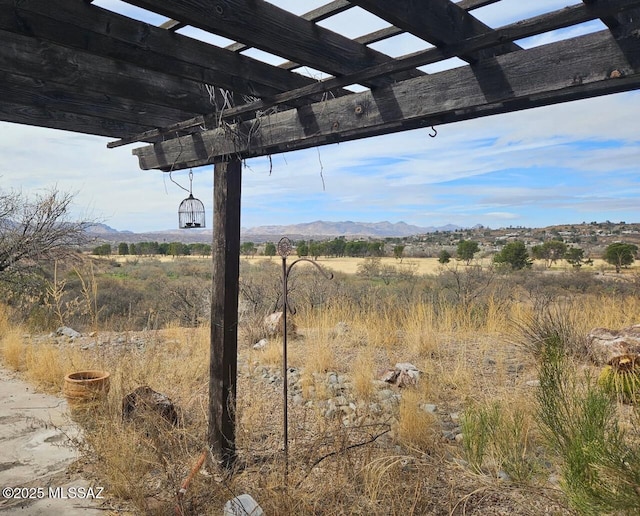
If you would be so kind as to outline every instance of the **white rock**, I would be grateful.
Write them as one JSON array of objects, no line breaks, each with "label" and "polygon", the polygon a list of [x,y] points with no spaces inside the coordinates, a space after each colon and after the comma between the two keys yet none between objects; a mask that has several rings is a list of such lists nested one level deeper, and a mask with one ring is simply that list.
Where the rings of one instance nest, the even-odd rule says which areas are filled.
[{"label": "white rock", "polygon": [[264,516],[264,511],[256,501],[248,494],[242,494],[226,502],[223,511],[223,516]]},{"label": "white rock", "polygon": [[265,348],[268,344],[268,340],[265,338],[264,338],[260,340],[255,344],[253,345],[253,349],[257,349],[256,350]]}]

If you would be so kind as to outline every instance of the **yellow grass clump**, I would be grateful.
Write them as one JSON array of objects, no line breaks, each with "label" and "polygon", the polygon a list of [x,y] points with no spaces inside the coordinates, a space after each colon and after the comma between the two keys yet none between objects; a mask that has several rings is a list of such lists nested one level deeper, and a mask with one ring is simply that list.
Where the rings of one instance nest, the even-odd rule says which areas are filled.
[{"label": "yellow grass clump", "polygon": [[419,389],[413,388],[407,388],[402,391],[402,396],[399,408],[399,413],[396,431],[399,442],[408,447],[426,453],[435,451],[438,447],[436,438],[439,433],[439,427],[436,415],[425,410],[425,406],[426,402]]},{"label": "yellow grass clump", "polygon": [[24,369],[25,346],[23,332],[20,328],[7,329],[0,333],[0,346],[2,353],[3,362],[6,366],[15,371],[20,371]]}]

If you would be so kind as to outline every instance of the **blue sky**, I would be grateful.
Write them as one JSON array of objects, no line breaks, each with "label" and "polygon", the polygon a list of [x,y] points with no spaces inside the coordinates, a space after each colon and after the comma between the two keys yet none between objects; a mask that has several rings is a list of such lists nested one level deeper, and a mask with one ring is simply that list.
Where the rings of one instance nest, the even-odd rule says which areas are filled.
[{"label": "blue sky", "polygon": [[[430,128],[273,156],[271,170],[268,158],[249,159],[243,171],[242,223],[244,227],[329,220],[405,222],[421,226],[456,224],[467,228],[479,223],[493,228],[512,226],[541,227],[554,224],[605,221],[639,222],[640,188],[640,93],[632,92],[440,126],[436,138],[429,138]],[[29,195],[52,187],[75,193],[74,216],[96,218],[117,229],[137,232],[177,228],[177,207],[187,193],[176,186],[164,172],[140,170],[131,150],[140,144],[114,149],[105,148],[109,139],[0,122],[0,188],[21,190]],[[506,0],[473,12],[490,26],[500,26],[516,19],[576,3],[571,1],[543,0],[536,2]],[[356,12],[337,19],[328,27],[354,37],[385,26],[373,17]],[[194,169],[193,194],[204,202],[210,226],[212,209],[212,166]],[[563,31],[520,42],[524,46],[534,46],[573,34],[602,29],[598,21],[570,31]],[[411,36],[377,47],[390,54],[399,55],[417,50]],[[301,14],[325,2],[319,1],[273,0],[279,5]],[[131,16],[142,16],[114,0],[99,0],[94,3],[119,10]],[[188,189],[188,171],[173,172],[172,178]],[[196,30],[187,35],[199,37]]]}]

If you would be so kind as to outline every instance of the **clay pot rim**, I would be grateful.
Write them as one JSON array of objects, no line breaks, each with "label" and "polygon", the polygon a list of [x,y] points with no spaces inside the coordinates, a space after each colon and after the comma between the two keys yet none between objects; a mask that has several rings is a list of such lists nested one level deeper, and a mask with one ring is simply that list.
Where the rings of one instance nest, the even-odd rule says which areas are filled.
[{"label": "clay pot rim", "polygon": [[84,383],[98,381],[102,381],[110,377],[110,373],[106,371],[96,370],[85,370],[83,371],[78,371],[70,373],[65,376],[65,381],[73,383]]}]

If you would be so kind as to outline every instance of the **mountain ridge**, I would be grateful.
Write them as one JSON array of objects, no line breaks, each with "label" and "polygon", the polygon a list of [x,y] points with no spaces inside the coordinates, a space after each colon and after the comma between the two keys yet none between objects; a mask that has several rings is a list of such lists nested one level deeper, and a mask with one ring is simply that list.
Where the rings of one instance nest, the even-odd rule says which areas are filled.
[{"label": "mountain ridge", "polygon": [[[463,228],[450,224],[438,227],[433,226],[425,227],[407,224],[403,221],[393,223],[388,221],[372,222],[338,221],[337,222],[317,220],[316,221],[286,225],[268,225],[245,228],[241,228],[241,239],[246,240],[252,239],[262,241],[284,236],[300,238],[319,238],[344,236],[353,238],[358,237],[362,238],[371,237],[379,238],[392,237],[406,237],[419,234],[431,233],[437,231],[453,231]],[[186,243],[193,242],[210,242],[212,235],[212,229],[183,230],[174,229],[136,233],[129,230],[117,230],[105,224],[95,224],[88,232],[101,240],[117,240],[129,242],[142,241],[181,241]]]}]

